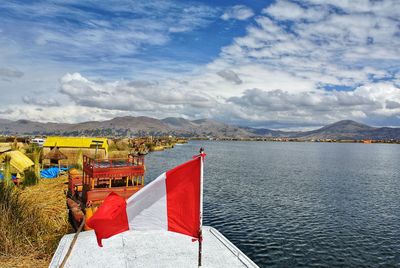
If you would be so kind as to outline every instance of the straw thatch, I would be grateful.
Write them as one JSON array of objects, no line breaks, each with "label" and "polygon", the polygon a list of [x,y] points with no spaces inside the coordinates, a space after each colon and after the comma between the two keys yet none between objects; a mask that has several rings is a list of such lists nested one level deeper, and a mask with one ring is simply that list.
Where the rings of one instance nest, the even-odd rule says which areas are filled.
[{"label": "straw thatch", "polygon": [[[13,146],[13,142],[0,142],[0,147],[11,147]],[[25,145],[25,144],[21,142],[18,142],[14,145],[16,145],[15,148],[16,149],[20,149],[24,147]]]},{"label": "straw thatch", "polygon": [[29,159],[26,155],[19,151],[12,151],[4,153],[0,157],[0,162],[3,162],[6,156],[9,156],[11,159],[10,163],[11,165],[17,172],[22,173],[28,168],[34,165],[34,164],[31,159]]},{"label": "straw thatch", "polygon": [[129,153],[131,152],[127,150],[123,151],[110,151],[108,156],[110,157],[108,158],[127,158]]},{"label": "straw thatch", "polygon": [[53,180],[42,179],[38,185],[27,187],[23,190],[20,188],[10,188],[0,187],[0,267],[48,267],[49,263],[61,237],[71,230],[67,214],[64,191],[66,190],[66,177],[64,176]]},{"label": "straw thatch", "polygon": [[68,157],[59,150],[58,147],[55,147],[43,157],[43,159],[47,159],[59,161],[59,160],[68,159]]},{"label": "straw thatch", "polygon": [[11,151],[11,146],[0,146],[0,154],[6,152]]},{"label": "straw thatch", "polygon": [[[76,165],[77,163],[82,161],[82,155],[86,155],[93,158],[94,158],[96,155],[97,159],[102,159],[107,158],[107,152],[103,149],[98,149],[96,154],[96,149],[94,148],[65,148],[59,147],[59,151],[63,153],[67,158],[68,159],[60,160],[60,164],[63,165]],[[43,147],[43,154],[45,155],[50,152],[50,148]],[[44,163],[46,164],[51,161],[44,159]]]}]

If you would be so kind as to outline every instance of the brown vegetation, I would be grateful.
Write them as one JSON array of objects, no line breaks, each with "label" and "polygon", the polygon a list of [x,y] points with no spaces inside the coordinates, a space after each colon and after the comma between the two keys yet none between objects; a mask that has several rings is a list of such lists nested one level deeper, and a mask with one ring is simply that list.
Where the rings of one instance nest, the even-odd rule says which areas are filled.
[{"label": "brown vegetation", "polygon": [[[97,158],[106,158],[106,151],[103,149],[98,149],[96,154],[96,149],[90,148],[59,148],[60,152],[61,152],[68,158],[64,160],[60,160],[60,164],[63,166],[71,166],[79,165],[79,162],[82,157],[82,155],[86,155],[90,157],[94,158],[97,153],[96,159]],[[43,148],[43,155],[44,155],[50,152],[50,148]],[[50,165],[50,161],[43,158],[43,162],[46,167],[46,165]]]},{"label": "brown vegetation", "polygon": [[66,188],[66,177],[64,176],[57,179],[41,179],[39,184],[22,189],[15,187],[10,187],[0,184],[0,267],[47,267],[61,237],[71,230],[68,220],[64,191]]}]

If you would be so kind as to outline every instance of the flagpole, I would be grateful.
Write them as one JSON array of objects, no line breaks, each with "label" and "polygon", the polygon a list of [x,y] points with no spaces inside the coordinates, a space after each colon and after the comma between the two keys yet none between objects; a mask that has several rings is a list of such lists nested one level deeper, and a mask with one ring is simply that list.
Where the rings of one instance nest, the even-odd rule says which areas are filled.
[{"label": "flagpole", "polygon": [[198,242],[199,240],[198,255],[198,267],[201,267],[202,265],[202,230],[203,210],[203,173],[204,149],[202,148],[200,148],[200,155],[199,155],[201,163],[200,174],[200,219],[199,237]]}]

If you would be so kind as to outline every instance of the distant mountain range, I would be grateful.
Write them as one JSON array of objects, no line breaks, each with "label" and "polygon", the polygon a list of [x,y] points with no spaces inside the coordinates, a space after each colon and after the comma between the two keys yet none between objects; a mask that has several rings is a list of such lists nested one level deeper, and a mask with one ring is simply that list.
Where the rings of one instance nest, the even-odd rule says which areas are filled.
[{"label": "distant mountain range", "polygon": [[148,117],[136,117],[126,116],[104,121],[92,121],[73,124],[59,123],[43,123],[25,120],[12,121],[10,120],[0,119],[0,134],[5,135],[56,135],[79,136],[140,136],[151,135],[155,136],[170,135],[189,137],[204,137],[247,138],[251,137],[292,138],[308,140],[330,139],[341,140],[361,140],[365,139],[378,140],[388,140],[393,139],[400,140],[400,128],[395,128],[383,127],[379,128],[373,127],[350,120],[343,120],[312,131],[304,131],[290,132],[260,128],[242,127],[230,125],[210,119],[203,119],[190,121],[182,118],[169,117],[161,120]]}]

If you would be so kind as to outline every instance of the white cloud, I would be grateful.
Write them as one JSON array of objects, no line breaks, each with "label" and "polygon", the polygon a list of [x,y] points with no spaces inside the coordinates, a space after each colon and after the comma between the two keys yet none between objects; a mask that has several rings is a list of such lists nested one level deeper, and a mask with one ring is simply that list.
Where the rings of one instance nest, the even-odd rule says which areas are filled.
[{"label": "white cloud", "polygon": [[52,106],[43,108],[39,106],[35,105],[9,105],[7,109],[0,109],[1,118],[13,120],[22,119],[41,122],[54,122],[73,123],[86,121],[101,120],[106,120],[118,116],[123,116],[127,114],[119,111],[111,111],[106,109],[102,109],[89,107],[79,106],[70,104],[60,107]]},{"label": "white cloud", "polygon": [[234,83],[235,84],[241,84],[242,82],[242,81],[239,77],[234,71],[227,69],[226,70],[222,70],[216,73],[220,76],[224,78],[228,81],[230,81]]},{"label": "white cloud", "polygon": [[283,0],[275,2],[277,3],[271,5],[263,10],[263,13],[271,16],[279,20],[295,20],[293,21],[301,20],[316,21],[320,20],[325,17],[329,13],[329,9],[323,6],[318,6],[303,8],[298,4],[294,2]]},{"label": "white cloud", "polygon": [[246,90],[242,96],[229,98],[229,102],[235,105],[235,110],[240,112],[240,116],[248,120],[261,123],[273,120],[284,122],[310,123],[315,122],[330,122],[350,118],[358,120],[372,119],[378,117],[393,117],[395,118],[400,116],[400,88],[394,86],[386,83],[377,84],[362,86],[353,91],[347,92],[334,91],[330,92],[319,91],[309,92],[290,93],[286,91],[277,90],[271,91],[256,89]]},{"label": "white cloud", "polygon": [[221,17],[221,19],[226,20],[234,19],[239,20],[246,20],[254,16],[254,13],[252,9],[246,6],[242,5],[236,5],[226,9],[224,13]]},{"label": "white cloud", "polygon": [[47,96],[23,96],[23,98],[22,99],[25,104],[41,106],[41,107],[45,107],[60,106],[60,103],[55,99],[51,97],[50,98]]},{"label": "white cloud", "polygon": [[168,114],[183,114],[191,112],[190,116],[193,117],[203,109],[212,108],[215,102],[212,97],[207,94],[193,91],[186,88],[187,84],[182,81],[173,80],[165,81],[160,84],[155,82],[153,83],[143,83],[131,81],[97,82],[88,79],[77,73],[72,74],[66,74],[61,80],[61,93],[68,96],[75,104],[90,107],[96,107],[101,109],[105,109],[123,111]]}]

